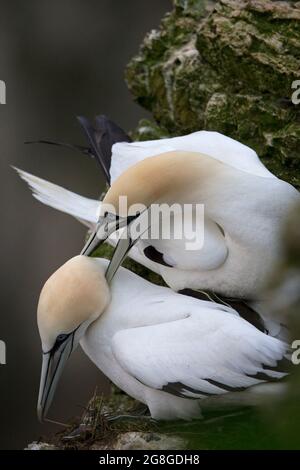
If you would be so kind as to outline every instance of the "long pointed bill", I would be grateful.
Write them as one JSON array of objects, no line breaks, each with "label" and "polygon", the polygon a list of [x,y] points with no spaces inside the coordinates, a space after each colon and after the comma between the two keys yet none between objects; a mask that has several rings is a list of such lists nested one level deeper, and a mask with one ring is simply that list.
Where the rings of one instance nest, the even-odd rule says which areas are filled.
[{"label": "long pointed bill", "polygon": [[149,213],[146,209],[139,217],[134,218],[121,235],[107,269],[105,275],[107,282],[110,283],[119,267],[120,266],[130,250],[144,233],[148,230],[149,226]]},{"label": "long pointed bill", "polygon": [[54,396],[57,385],[65,365],[73,349],[74,337],[74,333],[72,333],[60,347],[56,349],[54,348],[50,351],[46,353],[43,353],[43,357],[41,375],[39,393],[37,409],[38,419],[42,422],[48,411]]},{"label": "long pointed bill", "polygon": [[129,234],[128,235],[125,239],[121,238],[119,240],[115,249],[111,260],[105,274],[105,277],[108,283],[110,283],[119,267],[122,263],[130,249],[134,245],[137,240],[132,240],[132,239]]},{"label": "long pointed bill", "polygon": [[95,230],[92,234],[81,252],[81,255],[90,256],[110,235],[119,229],[126,226],[130,222],[131,218],[125,218],[117,216],[114,214],[108,213],[107,215],[100,217]]}]

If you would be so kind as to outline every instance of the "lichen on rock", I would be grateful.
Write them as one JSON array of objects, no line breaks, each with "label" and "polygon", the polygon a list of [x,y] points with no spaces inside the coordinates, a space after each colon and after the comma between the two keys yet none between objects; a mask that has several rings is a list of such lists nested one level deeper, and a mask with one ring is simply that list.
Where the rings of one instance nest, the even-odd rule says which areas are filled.
[{"label": "lichen on rock", "polygon": [[300,183],[299,169],[300,127],[300,106],[292,103],[292,83],[300,77],[300,2],[261,0],[222,0],[218,2],[195,0],[174,0],[174,11],[165,16],[159,29],[151,31],[146,37],[137,56],[132,59],[126,70],[126,81],[136,101],[151,112],[155,121],[153,125],[142,121],[133,136],[140,140],[179,135],[202,129],[218,131],[238,140],[254,148],[268,168],[278,176],[299,187]]}]

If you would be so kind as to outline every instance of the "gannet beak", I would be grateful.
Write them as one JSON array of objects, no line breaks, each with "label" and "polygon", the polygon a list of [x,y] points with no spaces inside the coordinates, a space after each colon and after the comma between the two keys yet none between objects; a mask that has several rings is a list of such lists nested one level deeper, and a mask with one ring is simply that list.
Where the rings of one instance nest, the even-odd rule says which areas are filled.
[{"label": "gannet beak", "polygon": [[57,385],[65,365],[73,349],[74,343],[74,333],[71,333],[61,346],[57,348],[55,347],[50,351],[43,354],[42,366],[40,384],[37,411],[39,421],[42,422],[47,413],[52,402]]},{"label": "gannet beak", "polygon": [[109,236],[117,230],[127,225],[129,222],[127,218],[120,217],[114,214],[108,213],[99,218],[95,231],[92,234],[81,252],[81,255],[90,256]]},{"label": "gannet beak", "polygon": [[135,225],[139,225],[144,227],[143,231],[147,231],[149,227],[149,222],[148,218],[149,214],[148,210],[146,210],[141,213],[139,213],[134,216],[127,219],[127,223],[126,232],[124,231],[117,244],[110,262],[105,274],[106,281],[110,283],[119,267],[122,263],[126,256],[130,250],[138,240],[143,233],[135,230]]},{"label": "gannet beak", "polygon": [[124,217],[119,216],[115,214],[110,213],[106,213],[105,215],[100,217],[95,230],[90,237],[87,242],[80,254],[87,256],[91,256],[98,247],[113,233],[121,228],[128,226],[134,220],[139,217],[140,213],[132,216]]},{"label": "gannet beak", "polygon": [[131,248],[137,240],[133,240],[127,232],[127,238],[120,238],[115,249],[105,274],[106,282],[110,283],[119,267],[122,263],[127,254]]}]

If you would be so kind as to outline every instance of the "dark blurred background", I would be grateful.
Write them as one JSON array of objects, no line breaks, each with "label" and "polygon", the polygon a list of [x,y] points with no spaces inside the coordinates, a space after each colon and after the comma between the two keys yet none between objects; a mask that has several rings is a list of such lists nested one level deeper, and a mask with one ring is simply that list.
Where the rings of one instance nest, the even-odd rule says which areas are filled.
[{"label": "dark blurred background", "polygon": [[[52,272],[81,249],[85,234],[85,228],[71,218],[42,205],[32,198],[28,189],[9,166],[14,165],[89,197],[97,197],[103,187],[103,180],[95,162],[82,155],[60,148],[22,144],[27,140],[48,138],[84,144],[84,138],[75,118],[79,113],[91,117],[104,112],[127,130],[133,129],[145,112],[133,103],[123,78],[125,65],[136,52],[145,33],[157,26],[164,13],[171,9],[171,0],[38,0],[16,1],[0,0],[0,79],[7,83],[7,104],[0,106],[1,273],[1,304],[0,337],[7,344],[7,365],[0,365],[0,449],[22,448],[40,436],[58,430],[53,424],[40,425],[35,417],[41,357],[40,343],[36,323],[36,306],[41,287]],[[79,349],[71,359],[60,384],[50,416],[62,421],[79,414],[98,384],[98,390],[109,390],[106,381]]]}]

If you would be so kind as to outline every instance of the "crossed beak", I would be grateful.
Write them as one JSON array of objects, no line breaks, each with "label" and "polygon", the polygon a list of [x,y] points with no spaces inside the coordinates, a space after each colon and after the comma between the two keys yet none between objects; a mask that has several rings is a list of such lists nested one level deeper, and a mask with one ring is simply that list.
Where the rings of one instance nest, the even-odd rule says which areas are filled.
[{"label": "crossed beak", "polygon": [[65,365],[74,347],[74,331],[68,337],[59,347],[54,346],[49,352],[43,353],[42,367],[41,374],[39,393],[37,409],[38,419],[42,422],[47,413],[52,402],[57,385]]},{"label": "crossed beak", "polygon": [[100,217],[97,223],[95,231],[91,235],[86,244],[81,252],[81,255],[91,256],[98,247],[113,233],[119,229],[128,225],[128,221],[127,218],[120,217],[110,213],[108,213],[105,215]]},{"label": "crossed beak", "polygon": [[109,213],[101,217],[100,217],[95,230],[90,237],[82,251],[80,254],[88,256],[92,255],[99,246],[113,233],[121,228],[126,227],[126,231],[122,235],[119,240],[105,275],[107,282],[110,282],[118,268],[126,256],[128,252],[137,240],[132,238],[130,231],[131,224],[141,215],[139,214],[134,216],[122,217]]}]

